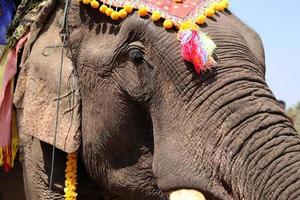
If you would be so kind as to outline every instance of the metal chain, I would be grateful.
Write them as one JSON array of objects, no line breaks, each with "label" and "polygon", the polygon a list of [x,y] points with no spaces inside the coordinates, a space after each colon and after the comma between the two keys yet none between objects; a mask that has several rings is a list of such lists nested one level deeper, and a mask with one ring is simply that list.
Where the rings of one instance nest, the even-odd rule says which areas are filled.
[{"label": "metal chain", "polygon": [[64,14],[63,21],[60,34],[62,41],[61,59],[59,75],[58,84],[58,89],[57,87],[58,92],[57,101],[56,111],[55,124],[54,137],[54,141],[52,151],[51,168],[49,186],[49,199],[52,199],[52,192],[53,176],[54,170],[55,158],[56,142],[58,129],[59,119],[59,114],[61,97],[61,93],[62,79],[64,51],[66,41],[68,32],[67,27],[67,19],[69,8],[69,1],[71,0],[66,0],[64,11]]}]

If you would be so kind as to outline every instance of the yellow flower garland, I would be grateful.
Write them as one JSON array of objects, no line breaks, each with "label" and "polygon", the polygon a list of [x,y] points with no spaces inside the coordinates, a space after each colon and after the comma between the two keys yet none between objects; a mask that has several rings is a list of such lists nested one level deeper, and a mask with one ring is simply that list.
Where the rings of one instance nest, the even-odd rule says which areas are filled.
[{"label": "yellow flower garland", "polygon": [[64,190],[65,194],[65,200],[76,200],[77,195],[76,191],[77,181],[77,153],[69,153],[67,156],[66,168],[65,173],[65,178],[66,178],[65,182],[65,186]]}]

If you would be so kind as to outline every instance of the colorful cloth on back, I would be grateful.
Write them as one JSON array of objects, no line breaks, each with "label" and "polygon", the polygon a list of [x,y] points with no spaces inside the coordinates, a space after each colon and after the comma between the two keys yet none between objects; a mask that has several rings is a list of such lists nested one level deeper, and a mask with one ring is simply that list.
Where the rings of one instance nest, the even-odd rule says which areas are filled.
[{"label": "colorful cloth on back", "polygon": [[[18,148],[14,145],[16,148],[12,148],[12,140],[14,140],[14,144],[17,144],[18,140],[17,139],[17,133],[12,131],[12,91],[2,92],[4,87],[4,81],[6,72],[6,66],[10,52],[10,49],[6,46],[7,42],[6,32],[8,27],[13,20],[14,8],[14,2],[10,0],[0,0],[0,166],[4,165],[4,170],[8,171],[13,164],[13,160],[12,157],[16,156],[12,154],[12,151],[16,152],[14,151]],[[11,86],[12,82],[8,82],[7,88],[10,90],[13,86]],[[10,101],[4,100],[4,96],[9,97]]]},{"label": "colorful cloth on back", "polygon": [[23,47],[27,41],[28,35],[26,35],[20,40],[15,48],[11,49],[7,48],[4,53],[0,60],[0,165],[3,165],[5,171],[9,171],[11,167],[13,167],[15,157],[17,152],[18,146],[18,138],[16,126],[16,116],[13,109],[13,97],[14,79],[17,69],[17,58],[19,49]]},{"label": "colorful cloth on back", "polygon": [[14,10],[14,2],[11,0],[0,0],[0,45],[3,45],[7,43],[6,37],[6,33],[7,29],[11,22],[13,18]]},{"label": "colorful cloth on back", "polygon": [[[9,22],[7,17],[5,22],[6,27],[3,36],[1,34],[1,41],[4,37],[6,43],[6,30],[9,23],[12,24],[10,26],[7,31],[8,44],[10,48],[1,45],[0,64],[0,166],[3,166],[5,171],[9,171],[14,164],[14,159],[18,149],[18,136],[16,126],[16,114],[13,108],[13,99],[14,77],[16,73],[17,67],[18,52],[25,44],[27,40],[29,31],[31,26],[36,19],[43,5],[43,0],[23,0],[18,8],[14,19],[11,23],[12,17],[12,14]],[[2,8],[2,14],[3,12],[2,2],[14,2],[7,0],[0,0]],[[1,26],[2,24],[2,17],[1,19]],[[10,6],[5,8],[11,8]]]},{"label": "colorful cloth on back", "polygon": [[18,8],[13,21],[7,31],[8,43],[10,47],[13,47],[19,39],[27,33],[29,32],[31,26],[36,19],[37,16],[40,11],[43,7],[45,3],[45,0],[22,0]]},{"label": "colorful cloth on back", "polygon": [[[10,89],[11,89],[11,81],[4,85],[4,79],[6,79],[5,75],[6,73],[6,67],[11,50],[8,48],[6,48],[3,54],[0,59],[0,166],[4,165],[4,170],[7,171],[9,170],[12,163],[11,162],[11,152],[12,126],[11,122],[12,116],[11,117],[12,111],[12,104],[11,100],[12,96]],[[5,93],[3,88],[7,88],[8,89]]]}]

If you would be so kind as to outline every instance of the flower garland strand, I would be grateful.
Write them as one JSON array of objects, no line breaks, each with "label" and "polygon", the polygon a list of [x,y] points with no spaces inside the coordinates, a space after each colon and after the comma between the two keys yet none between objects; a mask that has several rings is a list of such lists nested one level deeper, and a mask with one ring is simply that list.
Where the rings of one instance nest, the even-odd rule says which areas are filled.
[{"label": "flower garland strand", "polygon": [[65,176],[66,180],[65,181],[65,189],[64,187],[65,196],[64,194],[65,200],[76,200],[77,196],[76,190],[77,184],[77,153],[69,153],[67,156],[66,168],[65,172]]}]

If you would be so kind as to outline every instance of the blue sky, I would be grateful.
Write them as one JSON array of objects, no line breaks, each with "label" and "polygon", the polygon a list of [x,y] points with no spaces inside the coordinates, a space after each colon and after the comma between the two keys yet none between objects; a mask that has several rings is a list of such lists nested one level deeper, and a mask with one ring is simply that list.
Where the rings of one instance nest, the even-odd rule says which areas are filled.
[{"label": "blue sky", "polygon": [[300,0],[273,1],[271,0],[230,0],[230,10],[258,33],[261,37],[265,48],[267,73],[266,78],[269,86],[277,98],[285,100],[288,106],[291,106],[300,101],[300,19],[299,15],[300,5]]}]

